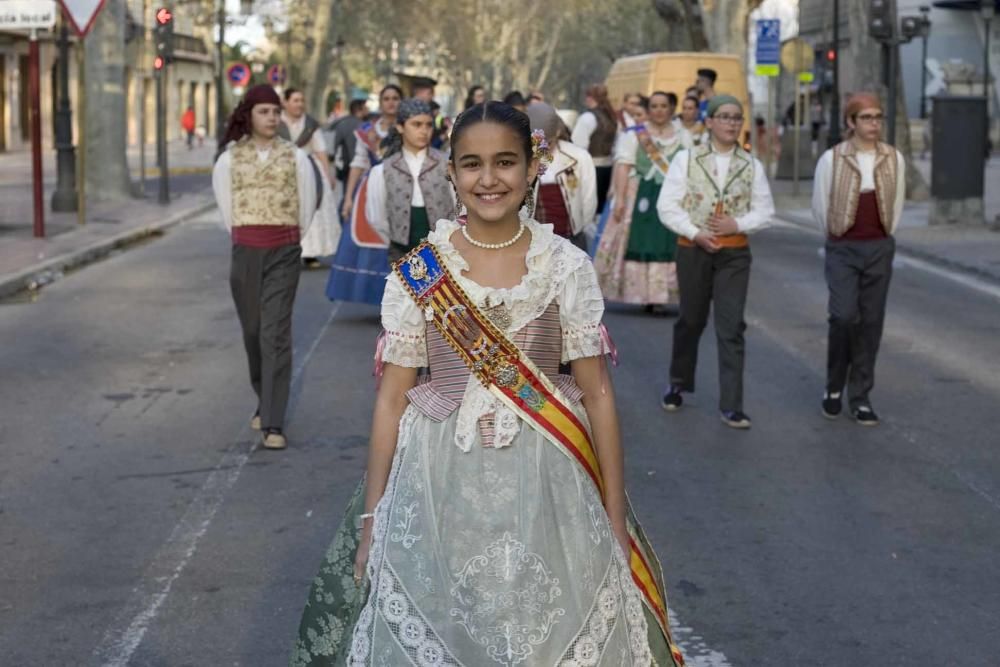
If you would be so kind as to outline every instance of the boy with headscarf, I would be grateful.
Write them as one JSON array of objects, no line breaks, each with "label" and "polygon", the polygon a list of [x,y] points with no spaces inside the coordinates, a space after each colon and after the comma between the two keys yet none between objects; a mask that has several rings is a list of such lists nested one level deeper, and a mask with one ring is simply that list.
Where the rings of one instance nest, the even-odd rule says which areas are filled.
[{"label": "boy with headscarf", "polygon": [[774,206],[765,170],[759,161],[740,147],[739,139],[744,120],[742,104],[731,95],[716,95],[708,102],[706,126],[711,136],[701,145],[679,153],[672,162],[657,202],[657,210],[663,223],[678,235],[676,262],[680,295],[680,315],[675,325],[669,387],[662,400],[662,408],[673,412],[683,405],[682,392],[694,392],[698,345],[711,308],[714,315],[719,360],[720,416],[725,425],[738,429],[751,428],[751,419],[743,410],[744,333],[746,328],[744,314],[752,259],[748,235],[769,225],[774,214]]},{"label": "boy with headscarf", "polygon": [[368,177],[365,213],[372,226],[381,236],[389,241],[389,262],[398,260],[423,240],[440,219],[454,218],[455,199],[447,177],[447,157],[430,145],[435,130],[433,112],[429,103],[415,97],[401,102],[396,118],[396,123],[382,142],[383,161],[372,169]]},{"label": "boy with headscarf", "polygon": [[593,230],[598,201],[596,168],[589,152],[568,140],[568,132],[564,123],[554,108],[545,102],[537,101],[529,105],[526,112],[530,120],[532,130],[543,130],[552,155],[552,161],[537,180],[534,189],[534,208],[533,217],[540,222],[553,225],[555,233],[568,239],[585,251],[587,247],[585,231]]},{"label": "boy with headscarf", "polygon": [[872,93],[859,93],[850,98],[845,108],[844,119],[848,129],[847,139],[824,153],[817,164],[812,203],[814,217],[827,234],[825,253],[825,273],[829,291],[827,383],[822,403],[822,414],[831,420],[837,418],[842,410],[842,393],[846,383],[849,406],[853,417],[860,425],[873,426],[880,422],[871,406],[869,394],[874,385],[874,367],[882,334],[895,245],[893,234],[901,218],[905,193],[905,162],[901,153],[881,140],[884,116],[881,100]]},{"label": "boy with headscarf", "polygon": [[258,408],[251,422],[252,427],[262,431],[264,448],[281,450],[287,446],[283,425],[289,396],[292,371],[291,318],[301,266],[300,241],[316,212],[322,176],[309,157],[292,143],[277,136],[282,102],[271,86],[258,85],[249,90],[230,118],[220,154],[213,169],[213,186],[223,223],[232,236],[231,289],[241,325],[249,364],[251,384],[258,398]]}]

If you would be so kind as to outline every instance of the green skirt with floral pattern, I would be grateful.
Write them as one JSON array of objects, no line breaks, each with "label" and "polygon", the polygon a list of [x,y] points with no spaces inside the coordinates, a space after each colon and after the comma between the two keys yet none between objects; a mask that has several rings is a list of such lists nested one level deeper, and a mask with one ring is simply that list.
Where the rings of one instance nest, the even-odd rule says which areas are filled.
[{"label": "green skirt with floral pattern", "polygon": [[341,525],[337,532],[311,587],[290,662],[290,667],[341,667],[345,665],[351,645],[352,633],[367,597],[367,580],[359,587],[353,580],[353,569],[360,533],[355,527],[355,519],[363,513],[365,483],[363,478],[350,500]]}]

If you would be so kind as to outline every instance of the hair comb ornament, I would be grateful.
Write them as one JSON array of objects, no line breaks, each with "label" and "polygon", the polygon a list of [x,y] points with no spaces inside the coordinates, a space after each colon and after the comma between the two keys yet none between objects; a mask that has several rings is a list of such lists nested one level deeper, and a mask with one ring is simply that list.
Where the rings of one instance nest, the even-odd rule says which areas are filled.
[{"label": "hair comb ornament", "polygon": [[532,153],[532,157],[539,161],[538,177],[543,175],[553,160],[552,154],[543,129],[536,129],[531,132]]}]

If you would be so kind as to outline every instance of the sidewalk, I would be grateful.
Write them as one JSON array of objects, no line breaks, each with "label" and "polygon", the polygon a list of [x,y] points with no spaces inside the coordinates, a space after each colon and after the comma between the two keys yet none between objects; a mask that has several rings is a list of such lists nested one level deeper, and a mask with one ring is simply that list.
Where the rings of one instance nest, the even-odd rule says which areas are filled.
[{"label": "sidewalk", "polygon": [[[982,224],[928,225],[929,202],[907,202],[896,238],[898,251],[935,264],[1000,283],[1000,232]],[[800,181],[800,197],[792,196],[793,185],[791,181],[772,181],[778,216],[790,222],[819,231],[815,226],[810,209],[811,181]],[[988,224],[1000,218],[1000,159],[995,157],[988,161],[985,178],[985,211]],[[930,164],[928,160],[917,160],[917,167],[929,181]]]},{"label": "sidewalk", "polygon": [[[171,175],[171,203],[165,206],[156,204],[156,179],[149,172],[155,151],[148,148],[146,198],[104,203],[89,201],[86,211],[86,224],[78,225],[76,213],[55,213],[50,210],[51,195],[55,187],[55,154],[43,154],[43,167],[46,238],[34,238],[32,225],[33,217],[30,152],[0,153],[0,295],[2,299],[27,289],[35,289],[60,277],[65,272],[93,261],[117,249],[158,233],[214,206],[209,175],[214,154],[214,142],[189,151],[182,142],[174,142],[167,148]],[[138,181],[139,150],[129,150],[129,161],[133,180]]]}]

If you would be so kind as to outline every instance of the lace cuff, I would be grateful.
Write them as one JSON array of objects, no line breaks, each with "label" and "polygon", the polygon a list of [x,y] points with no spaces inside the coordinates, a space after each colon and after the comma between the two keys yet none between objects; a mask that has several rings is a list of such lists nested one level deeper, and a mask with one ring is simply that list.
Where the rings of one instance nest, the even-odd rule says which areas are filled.
[{"label": "lace cuff", "polygon": [[602,324],[594,323],[563,331],[562,340],[562,352],[561,359],[562,363],[567,363],[576,359],[601,356],[609,352],[602,336]]},{"label": "lace cuff", "polygon": [[386,331],[384,335],[384,341],[381,352],[381,363],[390,363],[402,367],[415,368],[426,367],[428,363],[426,340],[424,334],[408,334],[391,331]]}]

